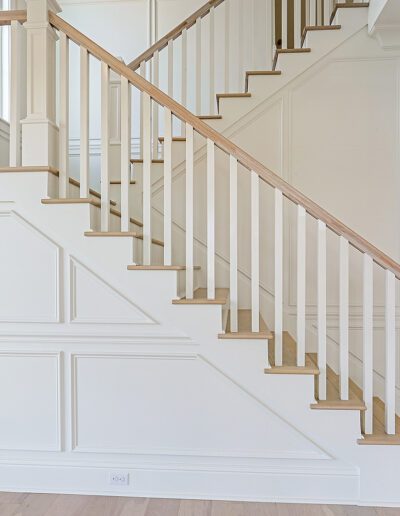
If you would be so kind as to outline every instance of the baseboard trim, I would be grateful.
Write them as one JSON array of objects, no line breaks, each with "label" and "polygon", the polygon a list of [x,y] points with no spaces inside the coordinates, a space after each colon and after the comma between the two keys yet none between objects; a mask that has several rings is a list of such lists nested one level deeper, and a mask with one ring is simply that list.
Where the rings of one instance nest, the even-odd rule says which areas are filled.
[{"label": "baseboard trim", "polygon": [[[260,471],[259,467],[251,471],[230,471],[225,468],[218,470],[208,471],[176,467],[164,468],[141,465],[139,468],[132,466],[118,467],[111,464],[107,467],[94,465],[80,466],[25,464],[0,464],[0,491],[77,494],[137,497],[251,501],[298,503],[328,503],[357,504],[359,493],[359,476],[355,472],[340,470],[336,473],[330,470],[323,473],[299,471],[286,469],[279,472],[279,467],[269,471]],[[130,485],[125,487],[111,486],[108,481],[110,473],[115,470],[129,473]]]}]

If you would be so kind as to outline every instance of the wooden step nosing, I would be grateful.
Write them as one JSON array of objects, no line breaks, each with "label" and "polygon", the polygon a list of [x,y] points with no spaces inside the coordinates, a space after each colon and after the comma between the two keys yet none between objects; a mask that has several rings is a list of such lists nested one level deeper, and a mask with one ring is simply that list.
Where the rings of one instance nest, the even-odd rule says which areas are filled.
[{"label": "wooden step nosing", "polygon": [[377,434],[373,434],[371,435],[365,435],[361,438],[357,440],[357,444],[366,446],[400,446],[400,435],[396,434],[397,435]]},{"label": "wooden step nosing", "polygon": [[[127,268],[128,270],[139,271],[182,271],[186,270],[186,266],[161,266],[155,265],[151,266],[135,265],[128,265]],[[194,266],[193,269],[196,270],[200,270],[200,266]]]},{"label": "wooden step nosing", "polygon": [[310,408],[314,410],[348,410],[365,411],[367,406],[361,401],[353,400],[345,401],[340,400],[336,401],[318,401],[315,403],[310,404]]},{"label": "wooden step nosing", "polygon": [[272,366],[271,368],[267,368],[264,370],[265,374],[280,374],[303,375],[311,375],[315,376],[320,374],[319,368],[304,366],[306,367],[288,366]]},{"label": "wooden step nosing", "polygon": [[232,332],[222,333],[218,334],[218,339],[225,340],[269,340],[273,338],[272,333],[264,332],[253,332],[255,333],[247,332],[242,332]]},{"label": "wooden step nosing", "polygon": [[0,167],[0,173],[36,173],[45,172],[50,173],[54,175],[59,176],[59,172],[56,168],[47,166],[22,166],[20,167]]}]

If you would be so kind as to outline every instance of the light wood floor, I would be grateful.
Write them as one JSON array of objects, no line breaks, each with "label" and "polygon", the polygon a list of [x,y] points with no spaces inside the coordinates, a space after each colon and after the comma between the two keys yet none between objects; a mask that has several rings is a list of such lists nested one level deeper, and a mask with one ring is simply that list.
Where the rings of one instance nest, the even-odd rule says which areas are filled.
[{"label": "light wood floor", "polygon": [[253,503],[155,499],[111,497],[33,494],[9,493],[0,493],[0,516],[7,516],[396,516],[400,516],[400,509],[391,509],[345,506]]}]

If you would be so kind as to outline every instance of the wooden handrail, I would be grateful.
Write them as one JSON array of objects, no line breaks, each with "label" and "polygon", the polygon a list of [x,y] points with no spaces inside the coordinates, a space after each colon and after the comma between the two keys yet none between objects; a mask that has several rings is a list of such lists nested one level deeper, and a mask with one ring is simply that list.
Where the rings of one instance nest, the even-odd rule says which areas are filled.
[{"label": "wooden handrail", "polygon": [[144,61],[146,62],[151,59],[156,51],[160,51],[166,47],[169,41],[174,40],[180,36],[184,29],[188,29],[193,26],[198,18],[202,18],[208,14],[212,7],[216,7],[226,0],[210,0],[190,16],[165,35],[158,41],[129,64],[128,67],[134,71],[138,69],[141,63]]},{"label": "wooden handrail", "polygon": [[12,20],[13,21],[18,21],[22,23],[26,22],[27,18],[27,11],[25,10],[8,10],[6,11],[0,11],[0,26],[11,25]]},{"label": "wooden handrail", "polygon": [[284,196],[294,203],[303,207],[309,215],[324,222],[334,233],[347,239],[352,246],[360,251],[369,255],[379,265],[385,269],[392,271],[399,280],[400,278],[400,264],[381,251],[364,238],[352,230],[332,215],[269,169],[231,141],[215,130],[170,97],[139,75],[131,70],[130,68],[52,12],[48,12],[50,23],[57,29],[65,33],[72,41],[85,48],[96,58],[108,64],[111,69],[128,79],[135,87],[146,93],[159,104],[169,109],[176,117],[192,126],[202,136],[213,141],[216,146],[228,154],[236,158],[240,164],[249,170],[257,173],[261,179],[271,186],[280,190]]}]

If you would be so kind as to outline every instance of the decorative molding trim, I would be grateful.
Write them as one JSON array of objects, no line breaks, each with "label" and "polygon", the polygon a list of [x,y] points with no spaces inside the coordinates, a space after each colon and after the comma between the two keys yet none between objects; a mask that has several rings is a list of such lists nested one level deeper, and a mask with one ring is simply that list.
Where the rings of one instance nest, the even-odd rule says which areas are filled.
[{"label": "decorative molding trim", "polygon": [[[69,322],[76,324],[119,324],[142,325],[157,325],[158,323],[148,315],[143,312],[140,308],[125,296],[87,267],[74,258],[70,256],[70,271]],[[104,317],[92,318],[81,318],[77,312],[77,280],[76,273],[78,267],[87,274],[98,284],[107,289],[117,299],[127,304],[133,311],[142,316],[142,320],[136,321],[124,316],[105,319]]]},{"label": "decorative molding trim", "polygon": [[[63,412],[64,406],[62,392],[62,375],[63,353],[62,351],[58,352],[40,352],[32,351],[0,350],[0,359],[3,357],[26,358],[41,358],[45,357],[50,358],[55,358],[57,362],[56,394],[57,398],[57,444],[54,446],[50,446],[45,448],[31,447],[18,448],[18,451],[63,451]],[[17,448],[6,448],[4,446],[1,450],[13,451]]]},{"label": "decorative molding trim", "polygon": [[57,243],[48,236],[34,226],[18,213],[11,209],[6,209],[6,211],[0,211],[0,218],[10,217],[15,219],[20,224],[38,237],[49,246],[52,246],[55,256],[55,274],[54,309],[54,313],[41,317],[17,317],[5,319],[0,316],[0,323],[58,323],[62,322],[61,319],[60,307],[61,301],[61,270],[60,263],[61,249]]},{"label": "decorative molding trim", "polygon": [[[334,460],[332,456],[291,424],[280,416],[263,402],[253,395],[244,387],[218,368],[203,356],[195,353],[114,353],[76,353],[71,355],[71,448],[73,452],[80,453],[128,454],[133,455],[164,456],[187,457],[205,457],[236,459],[249,459],[268,460],[272,459],[297,460],[315,460],[324,462]],[[240,390],[244,395],[261,408],[269,412],[296,432],[303,438],[317,448],[320,452],[288,452],[282,451],[278,452],[256,453],[250,450],[233,450],[223,453],[218,453],[214,450],[204,450],[200,453],[196,450],[187,449],[183,450],[178,449],[154,449],[112,448],[80,447],[78,440],[78,417],[77,402],[78,388],[77,367],[79,360],[84,358],[95,359],[154,360],[169,360],[199,361],[235,388]]]}]

